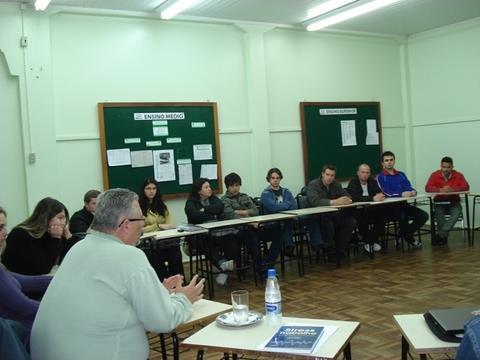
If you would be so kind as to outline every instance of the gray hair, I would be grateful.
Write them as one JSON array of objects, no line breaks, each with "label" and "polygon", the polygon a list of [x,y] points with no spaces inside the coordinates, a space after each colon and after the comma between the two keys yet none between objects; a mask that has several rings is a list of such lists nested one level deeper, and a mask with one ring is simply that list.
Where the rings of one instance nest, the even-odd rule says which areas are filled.
[{"label": "gray hair", "polygon": [[134,216],[133,202],[138,199],[138,195],[127,189],[116,188],[108,190],[98,196],[95,214],[91,227],[94,230],[106,232],[112,232],[117,228],[122,217],[126,217],[128,218]]}]

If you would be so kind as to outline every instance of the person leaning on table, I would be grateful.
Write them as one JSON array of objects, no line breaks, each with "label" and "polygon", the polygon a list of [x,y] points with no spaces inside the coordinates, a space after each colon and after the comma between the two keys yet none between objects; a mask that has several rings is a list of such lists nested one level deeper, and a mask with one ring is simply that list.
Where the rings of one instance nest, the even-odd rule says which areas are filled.
[{"label": "person leaning on table", "polygon": [[127,189],[110,189],[99,196],[91,234],[74,246],[65,258],[45,294],[33,325],[30,345],[32,360],[45,360],[148,359],[149,347],[146,331],[161,333],[168,332],[187,320],[191,314],[192,304],[203,296],[204,280],[197,283],[198,275],[194,277],[188,286],[182,287],[183,276],[174,276],[161,283],[142,250],[135,247],[142,232],[143,218],[136,194]]}]

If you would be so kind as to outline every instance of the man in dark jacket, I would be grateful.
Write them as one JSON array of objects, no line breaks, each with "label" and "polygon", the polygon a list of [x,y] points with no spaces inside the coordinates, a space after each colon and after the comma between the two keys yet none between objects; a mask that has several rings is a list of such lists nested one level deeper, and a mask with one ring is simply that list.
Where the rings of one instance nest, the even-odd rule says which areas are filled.
[{"label": "man in dark jacket", "polygon": [[[357,209],[355,213],[360,234],[366,243],[365,248],[366,252],[380,251],[379,238],[384,230],[385,222],[381,207],[377,206],[370,206]],[[348,185],[347,190],[354,202],[382,202],[385,197],[376,180],[371,177],[371,170],[369,165],[365,164],[361,164],[358,168],[356,176],[352,178]],[[371,229],[368,228],[371,224]]]},{"label": "man in dark jacket", "polygon": [[80,210],[74,213],[74,214],[70,219],[69,225],[69,229],[72,234],[79,233],[86,233],[91,224],[93,220],[96,207],[96,200],[101,191],[95,190],[89,190],[84,196],[84,207]]},{"label": "man in dark jacket", "polygon": [[[335,179],[336,169],[335,165],[325,165],[322,169],[321,177],[310,181],[306,188],[307,198],[310,207],[347,205],[353,202],[349,195]],[[337,263],[344,256],[348,247],[351,237],[352,232],[356,224],[355,218],[343,211],[331,214],[326,214],[321,217],[321,226],[322,236],[326,244],[335,244],[335,252]]]}]

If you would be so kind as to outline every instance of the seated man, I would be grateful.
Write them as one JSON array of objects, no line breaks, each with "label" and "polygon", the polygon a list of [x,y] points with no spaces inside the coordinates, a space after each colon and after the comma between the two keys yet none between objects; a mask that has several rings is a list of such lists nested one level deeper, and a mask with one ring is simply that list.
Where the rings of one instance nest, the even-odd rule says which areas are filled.
[{"label": "seated man", "polygon": [[91,234],[73,247],[56,273],[41,302],[33,326],[30,344],[32,360],[59,360],[108,359],[113,357],[118,360],[147,359],[150,353],[146,331],[161,333],[169,332],[191,316],[192,304],[202,297],[204,282],[195,275],[188,286],[182,286],[183,277],[179,275],[166,279],[162,285],[156,273],[149,263],[143,251],[135,247],[142,233],[143,217],[137,195],[129,190],[121,189],[110,189],[99,196]]},{"label": "seated man", "polygon": [[[267,172],[266,179],[270,185],[264,189],[261,195],[261,200],[263,208],[264,214],[270,214],[290,210],[297,209],[297,203],[291,192],[286,188],[281,187],[280,183],[283,178],[282,172],[277,168],[272,168]],[[294,243],[293,240],[293,222],[289,221],[283,221],[283,229],[279,224],[269,226],[270,238],[272,242],[270,250],[272,253],[268,260],[273,262],[280,252],[282,245],[285,247],[285,255],[290,257],[293,256]]]},{"label": "seated man", "polygon": [[[378,184],[386,197],[414,197],[418,194],[413,188],[407,177],[403,172],[399,171],[394,168],[395,162],[395,155],[392,151],[387,151],[382,154],[382,162],[383,170],[377,177]],[[413,248],[420,248],[422,245],[420,241],[413,238],[413,234],[423,226],[428,219],[428,214],[424,211],[414,206],[404,203],[392,204],[387,207],[387,217],[399,222],[400,229],[399,234],[399,238],[404,238]],[[413,222],[409,223],[410,219]]]},{"label": "seated man", "polygon": [[70,231],[72,234],[79,233],[86,233],[91,224],[93,220],[96,207],[96,200],[101,191],[95,190],[89,190],[84,196],[84,207],[80,210],[74,213],[70,219],[69,226]]},{"label": "seated man", "polygon": [[[437,230],[437,234],[432,245],[443,245],[447,243],[448,235],[460,216],[462,209],[459,195],[448,195],[448,193],[469,190],[469,184],[461,173],[453,169],[453,161],[451,157],[445,157],[441,159],[441,169],[432,173],[425,187],[425,191],[432,193],[442,193],[442,195],[438,195],[434,197],[435,215],[435,219],[438,225]],[[450,215],[449,220],[445,220],[446,213]]]},{"label": "seated man", "polygon": [[[385,221],[381,207],[375,206],[371,206],[366,208],[356,210],[356,216],[359,231],[362,237],[367,243],[364,248],[367,252],[380,251],[379,238],[384,231]],[[381,202],[385,199],[385,197],[378,185],[377,181],[371,177],[371,170],[369,165],[365,164],[361,164],[358,168],[356,176],[352,178],[348,185],[347,190],[354,202],[370,201]],[[369,225],[372,225],[371,229],[369,231]]]},{"label": "seated man", "polygon": [[[226,174],[224,181],[227,190],[225,194],[221,199],[224,205],[224,211],[223,218],[226,220],[231,219],[235,219],[253,216],[257,216],[259,213],[256,205],[249,195],[240,192],[240,188],[242,184],[240,176],[235,173]],[[259,263],[258,244],[258,239],[256,234],[251,227],[246,227],[239,231],[237,239],[245,238],[247,247],[252,256],[253,261],[258,264]],[[235,241],[232,235],[226,235],[222,241]],[[217,282],[222,280],[225,275],[221,276],[220,277]],[[238,262],[238,257],[235,261]]]},{"label": "seated man", "polygon": [[[313,207],[317,206],[344,205],[352,203],[350,196],[335,179],[336,168],[333,164],[323,166],[320,178],[310,181],[306,188],[306,192],[309,206]],[[352,232],[356,225],[355,218],[343,210],[335,213],[322,215],[321,220],[321,228],[323,239],[327,245],[334,244],[335,250],[335,257],[338,263],[344,257],[351,238]]]},{"label": "seated man", "polygon": [[456,360],[465,360],[480,359],[480,315],[477,310],[476,315],[465,324],[464,329],[464,335],[461,342],[456,355]]}]

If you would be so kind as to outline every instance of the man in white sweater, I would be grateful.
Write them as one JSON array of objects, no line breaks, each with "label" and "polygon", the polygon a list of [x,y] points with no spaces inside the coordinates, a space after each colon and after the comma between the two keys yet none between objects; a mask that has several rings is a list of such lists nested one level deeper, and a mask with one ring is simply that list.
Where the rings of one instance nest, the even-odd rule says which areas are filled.
[{"label": "man in white sweater", "polygon": [[143,218],[136,193],[123,189],[111,189],[99,196],[91,234],[74,246],[67,255],[51,283],[42,301],[33,326],[31,338],[31,355],[34,360],[148,359],[149,349],[146,331],[161,333],[170,331],[189,318],[193,303],[201,298],[204,284],[195,276],[188,286],[182,287],[182,276],[174,276],[161,283],[143,252],[135,247],[142,232]]}]

